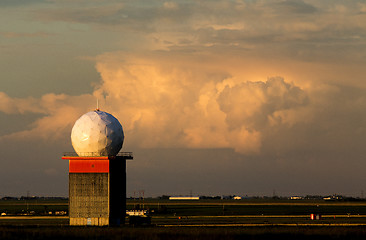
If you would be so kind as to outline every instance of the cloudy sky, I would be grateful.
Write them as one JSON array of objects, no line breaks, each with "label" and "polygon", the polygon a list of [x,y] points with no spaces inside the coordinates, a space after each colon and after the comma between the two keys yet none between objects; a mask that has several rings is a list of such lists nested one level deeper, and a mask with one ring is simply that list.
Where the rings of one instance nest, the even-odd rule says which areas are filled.
[{"label": "cloudy sky", "polygon": [[148,196],[188,194],[217,195],[229,194],[270,196],[274,193],[284,196],[314,194],[342,194],[360,197],[366,189],[366,5],[365,1],[309,0],[186,1],[58,0],[0,0],[0,7],[0,196],[43,195],[68,196],[68,162],[60,159],[63,152],[72,151],[70,136],[72,126],[81,115],[94,109],[99,98],[101,109],[115,115],[123,125],[125,133],[124,151],[133,151],[135,160],[128,162],[128,196],[143,189]]}]

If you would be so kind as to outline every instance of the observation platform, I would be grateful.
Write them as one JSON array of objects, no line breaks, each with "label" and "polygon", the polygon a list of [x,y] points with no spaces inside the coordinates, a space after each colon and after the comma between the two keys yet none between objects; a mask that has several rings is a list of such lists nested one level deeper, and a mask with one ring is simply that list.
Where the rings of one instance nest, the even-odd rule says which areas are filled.
[{"label": "observation platform", "polygon": [[77,154],[79,153],[73,152],[64,152],[62,156],[62,159],[69,160],[84,160],[82,159],[88,160],[92,158],[93,159],[103,160],[122,159],[129,160],[133,160],[133,153],[131,152],[121,152],[116,155],[112,155],[106,156],[100,155],[100,153],[96,152],[84,152]]}]

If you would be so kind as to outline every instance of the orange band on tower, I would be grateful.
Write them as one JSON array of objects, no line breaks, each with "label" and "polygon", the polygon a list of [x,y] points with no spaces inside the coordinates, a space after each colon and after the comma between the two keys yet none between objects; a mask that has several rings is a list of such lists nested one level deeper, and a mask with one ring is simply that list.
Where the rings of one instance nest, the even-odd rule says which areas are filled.
[{"label": "orange band on tower", "polygon": [[69,160],[69,173],[108,173],[109,171],[109,161],[107,160]]}]

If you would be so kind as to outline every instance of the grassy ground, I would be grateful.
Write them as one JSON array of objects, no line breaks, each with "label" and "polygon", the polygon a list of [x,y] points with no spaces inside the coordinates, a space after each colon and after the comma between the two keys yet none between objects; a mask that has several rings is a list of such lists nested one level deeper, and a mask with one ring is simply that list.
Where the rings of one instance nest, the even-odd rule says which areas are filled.
[{"label": "grassy ground", "polygon": [[[131,200],[127,202],[128,210],[140,206],[150,210],[153,226],[140,228],[135,228],[128,225],[119,228],[101,227],[68,227],[68,216],[46,216],[45,213],[51,211],[67,211],[67,201],[39,201],[0,201],[0,213],[5,211],[21,213],[32,211],[44,216],[13,216],[9,215],[0,217],[0,239],[179,239],[291,239],[366,239],[366,202],[336,202],[314,201],[248,201],[211,200],[201,201],[188,201],[184,202],[176,201],[148,200],[142,202]],[[310,220],[310,213],[317,213],[322,215],[322,220]]]},{"label": "grassy ground", "polygon": [[68,211],[68,199],[62,200],[53,200],[33,199],[31,200],[0,200],[0,213],[5,213],[8,215],[23,214],[27,214],[31,213],[35,215],[48,215],[51,211],[53,215],[57,211]]},{"label": "grassy ground", "polygon": [[166,228],[162,227],[146,228],[132,228],[124,227],[120,228],[86,227],[24,227],[20,228],[12,227],[0,227],[0,239],[56,239],[125,239],[148,240],[163,239],[191,239],[189,240],[198,239],[273,239],[360,239],[365,239],[366,235],[366,229],[358,227],[339,227],[335,228],[323,227],[228,227],[223,228],[217,227],[212,228],[208,227],[172,227]]},{"label": "grassy ground", "polygon": [[313,213],[315,214],[330,215],[350,215],[355,216],[366,215],[366,202],[336,202],[316,201],[304,200],[300,201],[280,200],[265,201],[261,200],[242,200],[238,201],[228,200],[215,200],[183,201],[178,201],[158,200],[141,202],[131,200],[127,202],[127,209],[131,209],[144,206],[145,209],[150,209],[153,215],[164,216],[218,216],[267,215],[285,216],[288,215],[309,215]]}]

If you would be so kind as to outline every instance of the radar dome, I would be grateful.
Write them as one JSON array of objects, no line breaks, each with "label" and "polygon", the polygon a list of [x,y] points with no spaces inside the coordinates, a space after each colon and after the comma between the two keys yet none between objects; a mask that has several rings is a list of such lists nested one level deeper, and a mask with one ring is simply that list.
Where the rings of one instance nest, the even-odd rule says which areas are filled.
[{"label": "radar dome", "polygon": [[106,112],[96,110],[87,113],[81,116],[75,123],[72,129],[71,138],[72,144],[74,149],[79,156],[84,156],[92,154],[99,156],[114,156],[118,154],[123,145],[124,137],[123,129],[119,121],[112,115]]}]

